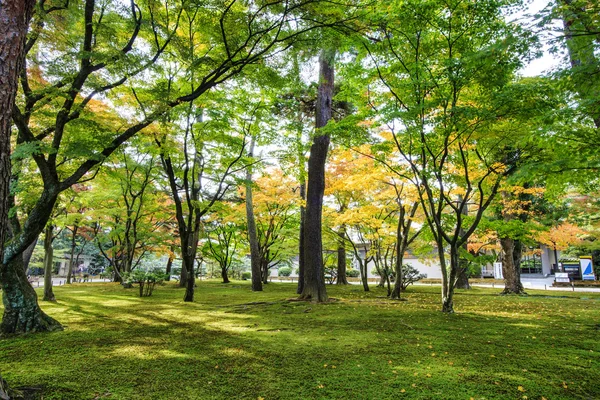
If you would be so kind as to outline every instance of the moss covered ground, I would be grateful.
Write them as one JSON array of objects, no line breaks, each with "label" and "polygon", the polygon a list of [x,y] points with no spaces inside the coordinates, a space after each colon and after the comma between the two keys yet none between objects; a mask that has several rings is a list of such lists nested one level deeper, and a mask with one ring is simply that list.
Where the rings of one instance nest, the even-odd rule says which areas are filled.
[{"label": "moss covered ground", "polygon": [[404,302],[389,301],[379,288],[365,294],[360,286],[328,287],[329,295],[337,300],[326,305],[287,301],[295,296],[295,284],[271,282],[262,293],[252,293],[247,282],[220,283],[205,281],[198,284],[195,304],[183,303],[183,291],[171,283],[157,288],[151,298],[138,298],[136,289],[127,290],[115,284],[82,284],[54,288],[58,303],[43,303],[43,309],[65,325],[65,331],[0,339],[0,373],[13,386],[43,387],[44,399],[435,399],[600,399],[600,294],[532,291],[525,297],[498,296],[498,290],[477,288],[457,292],[453,316],[440,313],[439,287],[411,287]]}]

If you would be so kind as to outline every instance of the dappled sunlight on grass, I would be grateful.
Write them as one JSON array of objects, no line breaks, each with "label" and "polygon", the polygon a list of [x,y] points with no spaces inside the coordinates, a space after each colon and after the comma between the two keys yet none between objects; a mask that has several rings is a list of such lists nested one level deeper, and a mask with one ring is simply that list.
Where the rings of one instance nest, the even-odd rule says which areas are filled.
[{"label": "dappled sunlight on grass", "polygon": [[328,287],[329,295],[339,300],[329,304],[286,301],[295,296],[295,285],[270,283],[262,293],[253,293],[247,282],[228,285],[199,281],[195,303],[183,303],[183,291],[174,282],[157,288],[152,297],[139,299],[136,289],[126,290],[114,283],[55,287],[58,303],[41,303],[45,311],[65,324],[66,331],[0,340],[0,373],[15,385],[38,385],[46,388],[48,399],[91,399],[99,392],[115,399],[275,399],[422,398],[457,399],[481,398],[492,399],[520,398],[541,399],[600,398],[596,383],[600,377],[600,346],[597,339],[600,316],[600,295],[590,294],[555,293],[551,296],[504,297],[489,289],[462,291],[456,296],[456,315],[439,313],[439,288],[422,286],[410,288],[403,303],[385,299],[385,291],[375,288],[367,294],[358,287]]}]

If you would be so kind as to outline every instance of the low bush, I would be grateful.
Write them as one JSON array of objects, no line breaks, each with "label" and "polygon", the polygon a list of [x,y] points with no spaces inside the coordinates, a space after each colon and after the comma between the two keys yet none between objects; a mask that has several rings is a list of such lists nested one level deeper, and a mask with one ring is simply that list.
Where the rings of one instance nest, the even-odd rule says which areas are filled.
[{"label": "low bush", "polygon": [[346,272],[346,276],[348,277],[355,278],[360,276],[360,271],[355,269],[347,269]]},{"label": "low bush", "polygon": [[291,274],[293,270],[291,267],[282,267],[278,269],[278,276],[289,277]]},{"label": "low bush", "polygon": [[122,275],[124,284],[131,284],[129,285],[138,284],[139,286],[139,297],[147,297],[151,296],[154,289],[156,285],[162,283],[167,277],[167,275],[160,271],[152,271],[136,270],[130,273],[125,273]]},{"label": "low bush", "polygon": [[252,275],[251,272],[246,272],[248,271],[241,273],[241,278],[242,280],[246,280],[251,279]]}]

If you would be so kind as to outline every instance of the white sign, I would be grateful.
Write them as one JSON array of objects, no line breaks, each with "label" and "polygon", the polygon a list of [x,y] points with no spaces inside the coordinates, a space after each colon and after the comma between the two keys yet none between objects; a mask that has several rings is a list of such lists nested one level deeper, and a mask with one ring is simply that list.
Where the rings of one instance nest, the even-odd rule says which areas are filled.
[{"label": "white sign", "polygon": [[494,278],[497,279],[503,279],[502,267],[502,263],[500,262],[496,262],[493,264],[494,268]]},{"label": "white sign", "polygon": [[568,273],[561,273],[557,272],[556,274],[555,272],[555,282],[560,283],[569,283],[570,281]]},{"label": "white sign", "polygon": [[593,265],[591,257],[580,257],[580,265],[582,277],[582,280],[595,280],[595,276],[593,268]]}]

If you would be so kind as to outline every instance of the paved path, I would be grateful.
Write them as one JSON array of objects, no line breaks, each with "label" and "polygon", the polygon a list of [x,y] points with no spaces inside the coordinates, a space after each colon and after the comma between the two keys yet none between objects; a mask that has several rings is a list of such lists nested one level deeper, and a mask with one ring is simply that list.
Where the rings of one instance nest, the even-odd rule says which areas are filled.
[{"label": "paved path", "polygon": [[[587,292],[600,293],[600,288],[582,287],[568,288],[570,287],[551,287],[554,280],[553,276],[548,278],[540,277],[533,278],[529,277],[522,277],[522,283],[526,290],[528,289],[537,290]],[[484,283],[476,283],[472,286],[491,288],[496,288],[500,289],[504,286],[502,284]],[[51,280],[53,280],[53,286],[61,286],[66,284],[66,278],[56,277]],[[40,287],[44,287],[43,276],[38,281],[34,280],[32,284],[34,288]],[[96,278],[86,282],[91,282],[95,283],[102,282],[108,282],[111,280]],[[431,286],[438,286],[441,284],[431,284],[417,283],[414,285]],[[291,282],[288,280],[280,280],[275,278],[271,281],[278,282]],[[361,285],[361,282],[349,282],[352,284]]]}]

